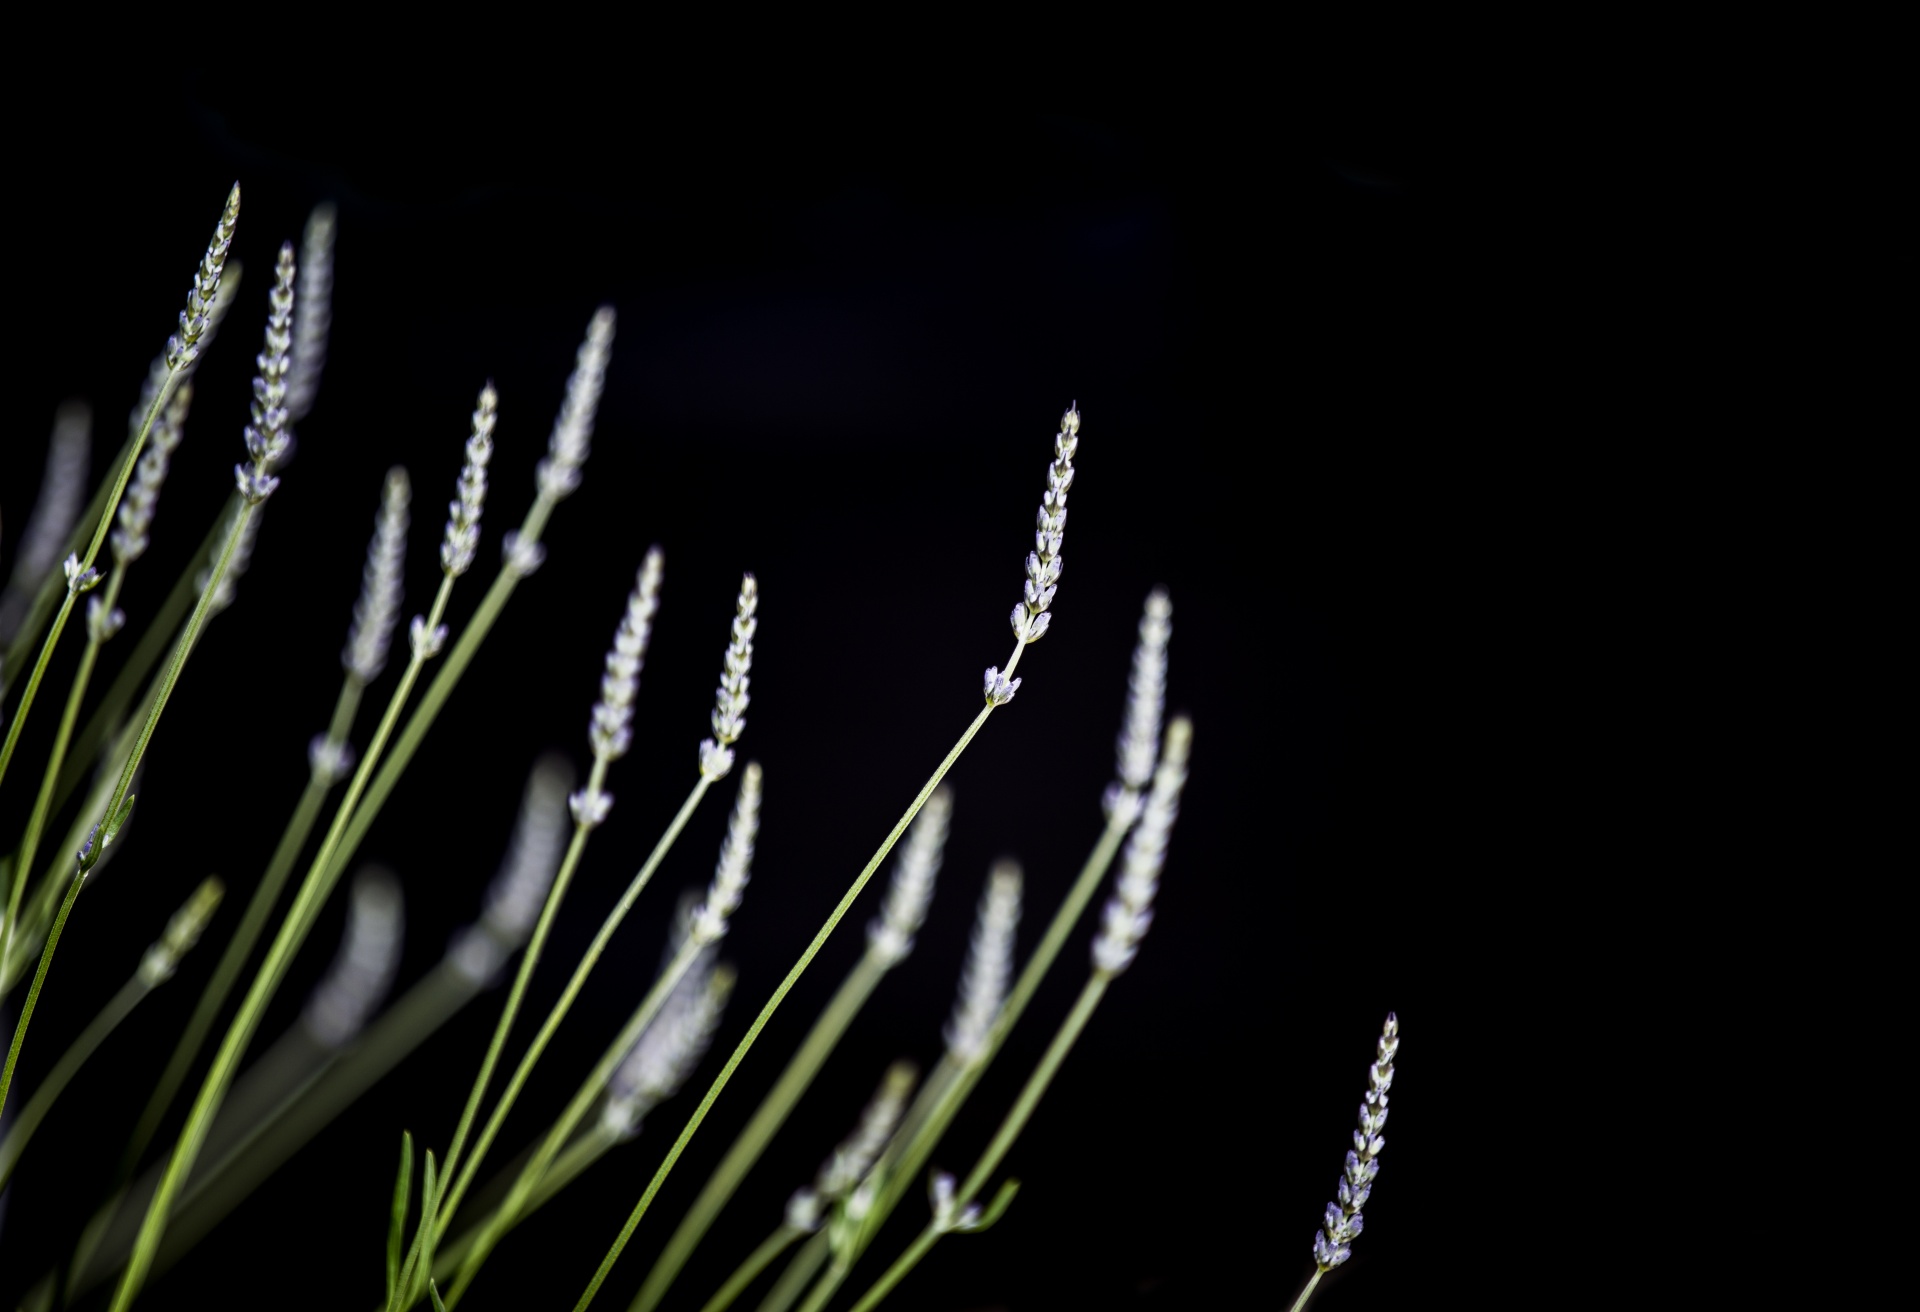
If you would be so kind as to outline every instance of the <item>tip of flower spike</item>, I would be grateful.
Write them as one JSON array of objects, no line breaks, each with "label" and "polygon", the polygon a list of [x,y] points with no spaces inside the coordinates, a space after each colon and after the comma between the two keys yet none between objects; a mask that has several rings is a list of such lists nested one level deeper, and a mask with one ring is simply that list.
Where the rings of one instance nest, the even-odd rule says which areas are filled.
[{"label": "tip of flower spike", "polygon": [[1077,436],[1079,429],[1081,418],[1077,408],[1077,400],[1070,404],[1069,410],[1064,414],[1062,421],[1062,427],[1069,435]]}]

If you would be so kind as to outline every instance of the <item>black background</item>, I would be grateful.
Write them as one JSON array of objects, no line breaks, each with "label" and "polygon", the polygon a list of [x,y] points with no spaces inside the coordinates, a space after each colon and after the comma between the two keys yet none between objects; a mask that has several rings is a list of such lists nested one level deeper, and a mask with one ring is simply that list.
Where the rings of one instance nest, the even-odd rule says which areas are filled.
[{"label": "black background", "polygon": [[[558,746],[584,767],[587,708],[635,566],[651,541],[667,549],[665,598],[610,822],[597,833],[525,1013],[543,1015],[573,958],[689,786],[739,571],[754,570],[763,596],[744,755],[764,763],[767,794],[754,882],[726,949],[741,982],[718,1044],[687,1093],[500,1250],[468,1306],[564,1305],[576,1295],[723,1054],[976,706],[981,668],[1001,661],[1058,412],[1077,399],[1085,421],[1053,632],[1022,659],[1023,688],[955,768],[956,831],[922,945],[874,1000],[676,1288],[675,1306],[697,1307],[844,1131],[890,1058],[933,1062],[984,870],[1002,852],[1026,863],[1030,946],[1097,833],[1140,600],[1157,583],[1175,599],[1170,702],[1196,720],[1195,760],[1152,934],[1091,1025],[1005,1168],[1026,1186],[999,1228],[943,1243],[893,1302],[928,1309],[1276,1306],[1306,1277],[1383,1014],[1397,1009],[1404,1035],[1389,1150],[1353,1261],[1322,1288],[1324,1308],[1406,1306],[1504,1230],[1473,1201],[1498,1189],[1496,1126],[1531,1094],[1541,1033],[1516,1027],[1490,999],[1557,1005],[1530,963],[1543,938],[1578,936],[1588,855],[1552,827],[1571,780],[1547,744],[1596,709],[1557,674],[1569,652],[1613,640],[1548,617],[1552,598],[1595,546],[1571,532],[1590,424],[1574,397],[1545,402],[1552,320],[1538,309],[1582,261],[1544,238],[1554,202],[1417,114],[1378,120],[1347,106],[1293,124],[1229,101],[965,116],[640,110],[610,97],[557,111],[478,95],[349,115],[291,104],[184,108],[166,136],[74,117],[38,139],[15,173],[60,214],[11,285],[26,318],[0,488],[9,551],[32,499],[52,408],[70,395],[95,403],[95,463],[106,460],[232,179],[242,180],[245,292],[201,372],[190,430],[123,602],[137,631],[228,495],[274,249],[322,198],[340,205],[332,348],[318,403],[265,518],[253,567],[192,663],[156,737],[127,848],[77,905],[21,1063],[19,1098],[125,976],[175,904],[209,870],[230,880],[229,929],[306,777],[306,741],[324,723],[382,471],[404,462],[416,487],[408,608],[421,608],[475,390],[491,376],[502,400],[481,564],[454,596],[456,628],[484,589],[503,528],[519,521],[583,325],[602,301],[620,311],[612,367],[582,488],[553,518],[547,564],[517,594],[361,853],[396,870],[409,896],[404,988],[477,911],[534,756]],[[198,1290],[259,1291],[278,1307],[372,1304],[398,1132],[445,1144],[502,998],[488,993],[326,1132],[147,1297],[180,1307]],[[0,1235],[0,1299],[17,1297],[85,1216],[216,954],[205,946],[84,1071],[23,1162]],[[616,941],[509,1124],[513,1148],[542,1127],[644,986],[678,890],[706,879],[725,818],[719,798],[700,814]],[[623,1306],[684,1205],[859,950],[870,892],[768,1028],[614,1272],[601,1303]],[[1085,925],[947,1144],[942,1164],[970,1165],[1079,986]],[[337,897],[272,1010],[265,1036],[290,1024],[338,941]],[[60,702],[43,697],[0,812],[11,833]],[[919,1217],[907,1208],[878,1253],[904,1245]]]}]

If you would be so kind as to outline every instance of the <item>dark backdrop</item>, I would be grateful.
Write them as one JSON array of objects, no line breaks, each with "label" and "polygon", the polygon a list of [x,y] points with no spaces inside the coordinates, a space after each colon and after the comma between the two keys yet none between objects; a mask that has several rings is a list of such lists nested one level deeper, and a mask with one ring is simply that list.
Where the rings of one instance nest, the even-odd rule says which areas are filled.
[{"label": "dark backdrop", "polygon": [[[716,1048],[686,1094],[502,1248],[470,1307],[563,1306],[575,1296],[723,1053],[977,705],[981,668],[1001,660],[1058,412],[1077,399],[1085,421],[1054,632],[1023,659],[1024,688],[955,769],[956,825],[931,922],[912,961],[887,982],[677,1288],[691,1308],[778,1217],[896,1054],[932,1064],[986,865],[1002,852],[1026,863],[1029,947],[1097,833],[1140,600],[1157,583],[1175,599],[1170,702],[1196,719],[1195,761],[1155,924],[1006,1165],[1026,1188],[998,1229],[945,1242],[894,1302],[926,1309],[1281,1306],[1311,1269],[1309,1241],[1336,1179],[1381,1017],[1397,1009],[1404,1036],[1390,1145],[1353,1262],[1322,1290],[1326,1309],[1410,1305],[1503,1231],[1475,1202],[1498,1187],[1501,1110],[1529,1097],[1535,1035],[1511,1030],[1487,1002],[1524,947],[1501,907],[1565,931],[1564,903],[1535,895],[1556,788],[1536,744],[1559,730],[1543,668],[1563,639],[1535,610],[1562,568],[1552,523],[1573,490],[1530,433],[1566,416],[1536,402],[1531,302],[1552,275],[1529,232],[1532,200],[1415,116],[1382,125],[1337,108],[1302,126],[1249,102],[958,117],[711,112],[588,102],[561,113],[483,95],[343,116],[303,106],[185,108],[163,142],[124,119],[66,118],[15,159],[16,209],[39,214],[32,258],[11,268],[18,341],[0,494],[9,551],[31,500],[53,406],[87,396],[105,462],[232,179],[243,181],[244,296],[201,373],[193,420],[124,604],[137,629],[229,491],[273,251],[323,198],[340,208],[331,360],[233,610],[212,629],[158,732],[126,850],[78,904],[20,1067],[23,1098],[202,874],[230,880],[229,929],[306,777],[306,740],[323,725],[382,471],[404,462],[416,486],[408,610],[421,608],[475,390],[491,376],[502,402],[481,566],[453,601],[456,627],[482,593],[503,528],[521,516],[582,326],[601,301],[620,311],[612,368],[583,487],[554,517],[546,567],[521,588],[362,851],[398,872],[408,896],[404,988],[476,912],[534,756],[556,746],[580,762],[602,654],[645,546],[667,548],[664,603],[610,823],[597,834],[528,1005],[542,1015],[571,961],[690,783],[739,571],[755,570],[764,595],[744,753],[767,769],[756,877],[726,948],[741,983]],[[147,1299],[184,1307],[209,1287],[291,1308],[371,1304],[399,1130],[444,1145],[502,998],[489,993],[301,1154]],[[0,1235],[0,1298],[14,1298],[87,1212],[216,954],[205,945],[84,1072],[23,1163]],[[706,879],[725,817],[719,798],[699,816],[617,940],[509,1125],[512,1147],[541,1127],[644,986],[677,891]],[[684,1204],[860,949],[870,892],[768,1028],[618,1266],[601,1301],[622,1307]],[[1085,925],[938,1159],[963,1171],[991,1132],[1083,978]],[[337,897],[277,1000],[264,1035],[290,1024],[338,941]],[[59,701],[43,700],[0,817],[11,833]],[[912,1205],[878,1251],[897,1251],[921,1215]]]}]

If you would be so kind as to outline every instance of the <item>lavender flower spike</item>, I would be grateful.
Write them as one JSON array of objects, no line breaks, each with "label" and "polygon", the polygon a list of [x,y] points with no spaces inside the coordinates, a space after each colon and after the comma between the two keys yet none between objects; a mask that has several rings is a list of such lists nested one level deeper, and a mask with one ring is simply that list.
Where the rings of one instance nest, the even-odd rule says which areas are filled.
[{"label": "lavender flower spike", "polygon": [[790,1228],[808,1233],[819,1230],[825,1210],[849,1195],[867,1174],[898,1126],[918,1075],[916,1069],[910,1062],[898,1061],[889,1066],[880,1085],[865,1108],[857,1126],[821,1166],[812,1185],[801,1188],[792,1195],[787,1206],[786,1223]]},{"label": "lavender flower spike", "polygon": [[1156,767],[1164,711],[1168,644],[1171,632],[1171,604],[1165,589],[1156,589],[1148,596],[1138,631],[1138,641],[1133,655],[1124,725],[1116,745],[1117,762],[1116,779],[1102,799],[1108,815],[1119,814],[1121,807],[1132,808],[1149,785]]},{"label": "lavender flower spike", "polygon": [[949,1054],[956,1063],[966,1067],[985,1054],[990,1033],[1004,999],[1013,964],[1015,931],[1020,917],[1022,882],[1020,866],[1012,860],[1002,859],[994,864],[980,904],[954,1013],[945,1031]]},{"label": "lavender flower spike", "polygon": [[285,398],[297,267],[290,242],[281,246],[273,286],[270,292],[270,313],[263,349],[256,359],[258,371],[253,385],[252,421],[245,430],[245,440],[254,468],[238,465],[235,470],[239,490],[251,506],[260,504],[273,492],[279,481],[270,472],[286,457],[290,444]]},{"label": "lavender flower spike", "polygon": [[404,468],[396,466],[388,470],[363,573],[363,588],[356,602],[346,648],[341,652],[345,671],[364,684],[373,682],[384,668],[401,605],[406,533],[409,523],[410,484]]},{"label": "lavender flower spike", "polygon": [[236,227],[241,200],[241,189],[236,181],[231,191],[215,233],[196,272],[186,305],[179,318],[179,332],[168,340],[166,359],[168,368],[177,373],[193,365],[203,345],[202,340],[208,330],[212,307],[217,299],[223,270]]},{"label": "lavender flower spike", "polygon": [[647,551],[607,658],[601,685],[601,696],[593,708],[589,739],[595,759],[611,762],[624,754],[630,743],[633,706],[655,616],[663,573],[664,558],[662,550],[657,545]]},{"label": "lavender flower spike", "polygon": [[384,998],[393,981],[403,943],[403,900],[398,882],[386,871],[373,867],[355,878],[344,940],[335,961],[310,998],[303,1018],[310,1033],[325,1048],[339,1049],[352,1039]]},{"label": "lavender flower spike", "polygon": [[567,841],[566,802],[574,778],[571,765],[559,754],[548,754],[537,761],[529,777],[505,860],[488,889],[480,922],[458,933],[448,955],[460,971],[477,984],[489,982],[510,954],[527,941],[556,873]]},{"label": "lavender flower spike", "polygon": [[564,399],[550,438],[549,455],[538,464],[537,480],[541,496],[550,502],[558,502],[578,487],[581,467],[588,456],[595,415],[603,387],[614,331],[615,313],[611,306],[602,306],[594,314],[576,358],[576,365],[567,382]]},{"label": "lavender flower spike", "polygon": [[1316,1233],[1312,1252],[1322,1273],[1345,1262],[1350,1256],[1350,1243],[1363,1229],[1361,1210],[1367,1200],[1379,1168],[1377,1159],[1384,1146],[1383,1129],[1388,1115],[1388,1092],[1394,1075],[1393,1064],[1398,1044],[1397,1016],[1389,1012],[1377,1045],[1376,1059],[1368,1071],[1369,1087],[1359,1111],[1359,1122],[1337,1192],[1337,1201],[1328,1203],[1322,1230]]},{"label": "lavender flower spike", "polygon": [[880,965],[889,969],[906,958],[914,946],[914,936],[924,921],[941,862],[951,814],[951,791],[943,786],[933,792],[916,818],[895,868],[881,914],[871,921],[868,930],[869,952]]},{"label": "lavender flower spike", "polygon": [[292,424],[297,425],[311,412],[326,356],[330,326],[330,307],[333,273],[335,207],[325,201],[312,210],[304,230],[301,250],[299,291],[286,404]]},{"label": "lavender flower spike", "polygon": [[185,419],[194,396],[191,381],[181,381],[151,429],[148,443],[118,508],[116,526],[110,537],[110,546],[116,564],[125,567],[145,552],[150,542],[150,529],[160,491],[169,472],[172,455],[183,439]]},{"label": "lavender flower spike", "polygon": [[602,1117],[603,1129],[617,1138],[626,1139],[637,1133],[644,1115],[674,1095],[704,1055],[726,1007],[737,974],[725,963],[707,968],[697,966],[682,978],[614,1075]]},{"label": "lavender flower spike", "polygon": [[1129,837],[1114,895],[1105,906],[1102,927],[1092,946],[1095,970],[1116,976],[1129,966],[1153,919],[1152,904],[1164,864],[1170,832],[1176,817],[1190,751],[1191,723],[1184,716],[1171,721],[1165,733],[1160,760],[1138,823]]},{"label": "lavender flower spike", "polygon": [[1024,644],[1041,639],[1050,626],[1050,607],[1062,569],[1060,553],[1067,513],[1067,497],[1074,475],[1072,460],[1077,448],[1080,414],[1072,407],[1064,415],[1055,442],[1056,459],[1048,468],[1048,485],[1037,517],[1036,548],[1027,558],[1023,602],[1012,611],[1011,622],[1017,637]]},{"label": "lavender flower spike", "polygon": [[481,391],[471,421],[471,435],[465,447],[465,460],[457,486],[457,499],[449,504],[449,516],[441,552],[443,572],[450,577],[459,577],[471,566],[479,543],[480,523],[487,488],[486,471],[493,449],[492,434],[496,423],[497,394],[490,380]]},{"label": "lavender flower spike", "polygon": [[749,876],[758,824],[762,773],[758,763],[749,762],[744,770],[714,876],[707,897],[694,915],[690,930],[691,937],[704,944],[716,943],[727,932],[727,921],[740,904]]},{"label": "lavender flower spike", "polygon": [[91,437],[91,410],[83,401],[68,401],[57,410],[40,488],[15,552],[12,571],[4,596],[0,598],[0,643],[12,638],[27,614],[34,594],[59,560],[60,549],[70,533],[81,506],[88,472]]},{"label": "lavender flower spike", "polygon": [[744,713],[749,703],[749,677],[753,648],[752,639],[756,631],[757,581],[749,572],[743,576],[721,678],[711,719],[714,738],[701,741],[699,752],[701,773],[712,779],[721,779],[732,769],[734,754],[730,747],[744,732]]}]

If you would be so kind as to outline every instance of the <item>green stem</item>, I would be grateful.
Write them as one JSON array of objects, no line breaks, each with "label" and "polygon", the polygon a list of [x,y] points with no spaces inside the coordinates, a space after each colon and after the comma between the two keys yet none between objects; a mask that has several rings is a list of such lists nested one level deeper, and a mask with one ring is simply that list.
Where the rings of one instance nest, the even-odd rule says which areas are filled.
[{"label": "green stem", "polygon": [[[130,1178],[165,1115],[263,931],[301,849],[305,846],[333,780],[328,774],[314,771],[232,938],[227,945],[140,1118],[124,1156],[115,1189]],[[327,737],[338,744],[347,738],[365,686],[357,677],[348,674],[338,695]]]},{"label": "green stem", "polygon": [[[6,977],[21,900],[51,805],[51,796],[70,742],[75,722],[104,638],[90,631],[60,720],[55,739],[15,861],[18,877],[13,880],[8,896],[4,938],[0,938],[0,980]],[[110,615],[118,599],[126,571],[113,569],[102,590],[102,611]]]},{"label": "green stem", "polygon": [[[596,1127],[570,1145],[547,1170],[511,1224],[509,1230],[535,1213],[601,1157],[618,1141]],[[475,1225],[438,1250],[433,1274],[435,1279],[443,1282],[453,1276],[469,1251],[484,1233],[484,1225]],[[491,1182],[480,1193],[486,1194],[496,1182]],[[497,1181],[504,1188],[507,1182],[502,1179]]]},{"label": "green stem", "polygon": [[675,1141],[576,1304],[574,1312],[583,1312],[591,1303],[650,1204],[712,1106],[784,998],[808,966],[922,806],[995,709],[992,703],[985,705],[926,782],[759,1013]]},{"label": "green stem", "polygon": [[796,1302],[830,1255],[829,1235],[823,1230],[816,1233],[790,1260],[787,1268],[755,1312],[785,1312]]},{"label": "green stem", "polygon": [[703,774],[613,909],[608,914],[520,1062],[492,1113],[436,1223],[441,1229],[447,1225],[525,1083],[613,935],[709,789],[714,780]]},{"label": "green stem", "polygon": [[[999,1166],[1024,1127],[1112,981],[1113,975],[1095,968],[1067,1018],[1062,1023],[1012,1108],[954,1198],[956,1216],[972,1203],[985,1182]],[[927,1253],[943,1232],[936,1217],[910,1247],[857,1302],[852,1312],[870,1312]]]},{"label": "green stem", "polygon": [[702,1307],[701,1312],[724,1312],[770,1263],[790,1246],[804,1231],[783,1225],[770,1234],[739,1266],[722,1286]]},{"label": "green stem", "polygon": [[[137,435],[120,467],[120,471],[96,524],[94,535],[80,564],[82,572],[91,567],[107,535],[111,521],[155,419],[171,392],[180,371],[171,369],[145,415]],[[77,595],[70,580],[67,592],[39,655],[27,687],[10,723],[4,747],[0,747],[0,782],[4,781],[6,770],[52,654],[74,605]]]},{"label": "green stem", "polygon": [[708,945],[691,935],[649,990],[646,996],[603,1054],[519,1174],[505,1201],[496,1211],[460,1269],[458,1281],[446,1299],[449,1310],[458,1302],[506,1231],[519,1219],[523,1205],[547,1172],[547,1168],[595,1102],[602,1097],[615,1070]]},{"label": "green stem", "polygon": [[0,1111],[4,1111],[6,1100],[21,1047],[60,936],[84,880],[83,873],[76,871],[50,930],[12,1038],[4,1067],[0,1072]]},{"label": "green stem", "polygon": [[[314,860],[205,1077],[154,1197],[150,1202],[128,1264],[113,1299],[112,1312],[127,1312],[141,1287],[167,1224],[173,1201],[187,1178],[246,1046],[337,875],[334,857],[347,823],[426,659],[416,650],[392,696]],[[448,575],[443,580],[425,624],[430,631],[440,623],[454,579]],[[218,587],[218,571],[195,609],[198,617]],[[222,573],[233,542],[231,538],[221,566]]]},{"label": "green stem", "polygon": [[1289,1312],[1303,1312],[1322,1277],[1327,1269],[1316,1266],[1315,1270],[1292,1305]]},{"label": "green stem", "polygon": [[629,1312],[653,1312],[734,1192],[765,1150],[889,967],[870,951],[850,971],[781,1074],[683,1216],[643,1284]]},{"label": "green stem", "polygon": [[17,1121],[0,1144],[0,1187],[4,1187],[38,1126],[66,1086],[99,1046],[152,989],[137,971],[115,994],[71,1045],[36,1089]]}]

